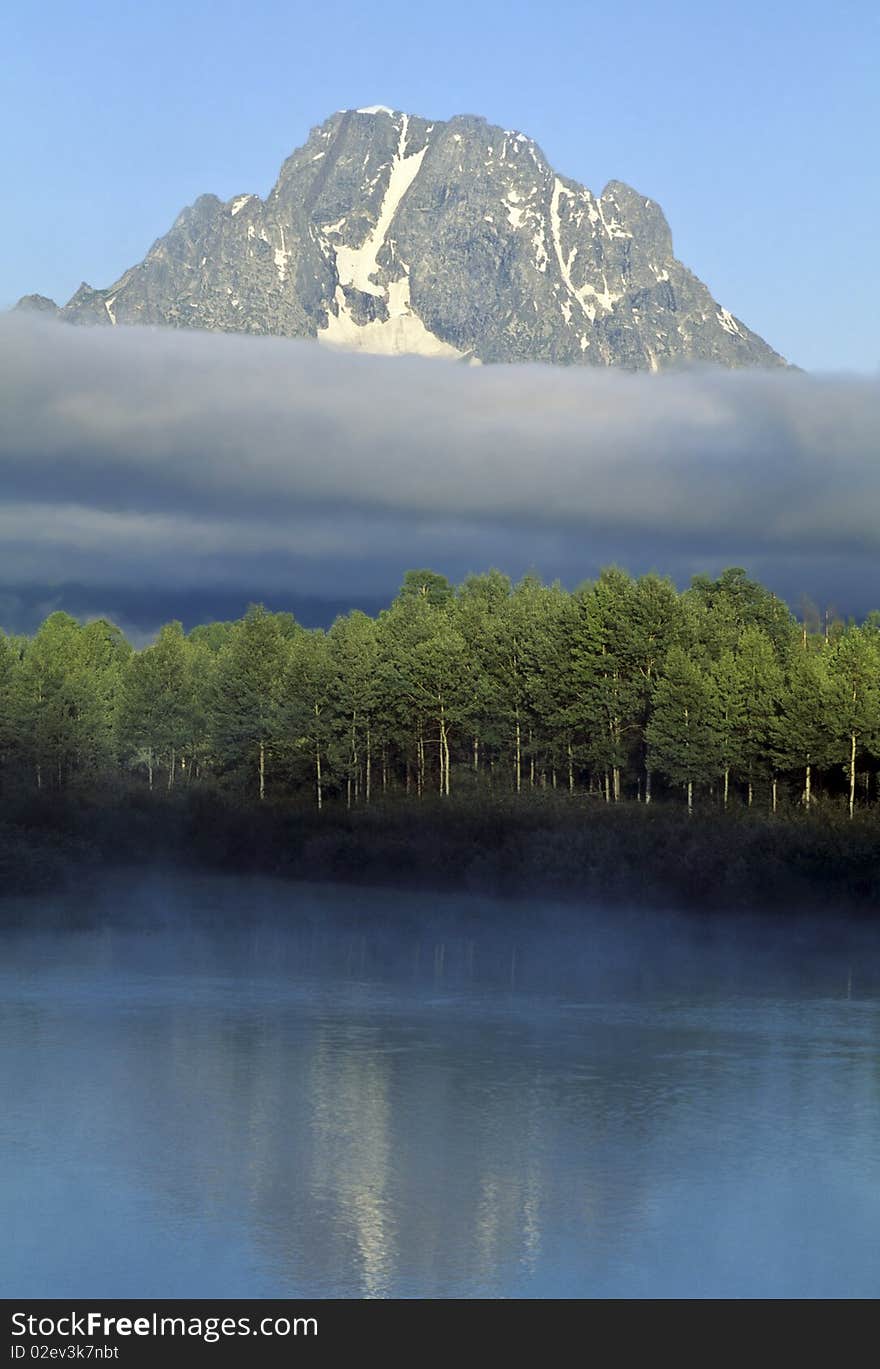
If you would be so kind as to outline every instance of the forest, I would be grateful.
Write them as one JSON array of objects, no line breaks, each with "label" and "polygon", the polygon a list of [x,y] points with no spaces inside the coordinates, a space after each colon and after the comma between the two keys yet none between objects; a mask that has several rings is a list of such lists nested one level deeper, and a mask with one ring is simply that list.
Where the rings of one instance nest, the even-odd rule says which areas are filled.
[{"label": "forest", "polygon": [[[538,821],[549,847],[575,841],[587,805],[597,841],[612,813],[662,811],[690,830],[754,815],[778,824],[785,818],[848,826],[876,810],[880,759],[880,613],[857,625],[807,607],[798,619],[784,602],[737,567],[714,579],[698,575],[682,593],[668,579],[610,568],[572,592],[529,575],[517,584],[495,569],[456,586],[432,570],[409,571],[394,601],[374,619],[358,611],[338,618],[328,630],[304,628],[289,614],[254,605],[237,622],[163,626],[150,644],[136,651],[117,627],[103,618],[82,624],[63,612],[52,613],[32,637],[0,635],[0,824],[7,827],[6,862],[0,830],[0,870],[16,866],[16,844],[8,832],[46,824],[45,812],[88,802],[98,814],[93,829],[112,832],[121,807],[148,803],[152,825],[173,824],[180,812],[228,812],[226,845],[235,846],[235,832],[266,833],[281,813],[345,826],[358,813],[372,814],[359,843],[384,848],[383,862],[413,858],[405,849],[444,822],[461,824],[446,854],[454,864],[460,842],[501,841],[482,827],[488,812],[504,812],[509,838]],[[275,847],[295,845],[290,823],[274,836]],[[619,841],[638,847],[631,822]],[[718,830],[718,860],[731,838]],[[423,816],[401,828],[401,811]]]},{"label": "forest", "polygon": [[463,786],[521,794],[538,788],[592,793],[612,803],[680,797],[692,812],[700,805],[814,803],[820,795],[840,797],[849,811],[875,800],[880,743],[880,613],[859,624],[798,622],[783,602],[736,567],[714,580],[696,576],[686,592],[654,574],[634,578],[614,567],[572,593],[529,576],[516,585],[498,571],[472,576],[457,588],[433,571],[410,571],[395,601],[374,620],[359,611],[339,618],[328,631],[302,629],[290,614],[252,606],[240,621],[199,625],[186,634],[178,622],[163,625],[152,644],[137,652],[106,619],[81,624],[63,612],[51,614],[32,638],[0,635],[0,776],[4,788],[100,787],[124,778],[154,790],[212,782],[244,797],[308,796],[319,810],[325,803],[368,804],[380,794],[450,796]]}]

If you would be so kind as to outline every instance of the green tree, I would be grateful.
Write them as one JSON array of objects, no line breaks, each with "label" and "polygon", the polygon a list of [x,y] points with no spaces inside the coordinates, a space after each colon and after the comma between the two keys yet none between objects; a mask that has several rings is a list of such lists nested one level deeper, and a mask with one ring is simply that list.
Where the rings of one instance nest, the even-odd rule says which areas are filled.
[{"label": "green tree", "polygon": [[553,615],[552,591],[543,585],[536,575],[526,575],[514,588],[504,607],[501,622],[501,653],[496,663],[499,671],[497,696],[499,721],[508,739],[508,753],[512,752],[513,785],[516,793],[522,792],[524,763],[528,762],[529,782],[533,785],[535,780],[536,738],[541,732],[540,698],[536,683],[547,655],[548,633]]},{"label": "green tree", "polygon": [[12,770],[20,748],[19,731],[15,714],[16,680],[21,661],[22,649],[16,641],[0,630],[0,776],[8,775]]},{"label": "green tree", "polygon": [[654,766],[672,782],[686,786],[689,813],[693,811],[694,785],[712,783],[722,774],[723,762],[719,704],[715,682],[710,675],[680,647],[673,646],[668,654],[664,670],[655,687],[647,735]]},{"label": "green tree", "polygon": [[375,622],[363,613],[356,611],[336,620],[328,635],[332,677],[332,699],[342,751],[346,754],[346,787],[347,807],[359,799],[362,786],[365,803],[371,801],[373,761],[373,715],[375,706],[377,647]]},{"label": "green tree", "polygon": [[215,747],[223,761],[244,767],[256,774],[259,798],[265,800],[270,762],[284,738],[284,704],[285,682],[293,639],[284,614],[281,621],[262,606],[257,605],[250,608],[244,618],[235,624],[229,638],[218,654],[211,701],[211,729]]},{"label": "green tree", "polygon": [[113,765],[115,745],[116,699],[120,682],[123,653],[101,625],[84,629],[67,613],[50,614],[26,648],[10,700],[12,717],[38,786],[66,787],[74,778],[95,777]]},{"label": "green tree", "polygon": [[434,607],[448,605],[454,597],[454,590],[448,579],[441,574],[427,569],[410,570],[405,573],[402,585],[398,595],[398,600],[421,599]]},{"label": "green tree", "polygon": [[833,757],[834,708],[828,666],[829,656],[826,651],[813,649],[808,643],[791,655],[785,668],[777,714],[772,728],[771,745],[776,764],[780,770],[798,770],[803,775],[802,802],[807,811],[811,808],[814,770],[829,765]]},{"label": "green tree", "polygon": [[211,623],[194,626],[188,635],[188,640],[194,645],[204,646],[214,654],[219,653],[223,647],[227,645],[235,631],[236,623],[227,621],[216,621]]},{"label": "green tree", "polygon": [[743,630],[750,627],[762,628],[778,651],[784,652],[798,633],[797,625],[786,604],[760,583],[749,579],[744,569],[731,566],[714,581],[704,574],[693,577],[690,587],[682,597],[682,605],[688,622],[689,634],[693,645],[705,658],[716,659],[725,649],[734,650]]},{"label": "green tree", "polygon": [[419,699],[413,697],[408,676],[409,664],[418,645],[432,634],[433,628],[433,611],[426,596],[400,594],[389,609],[380,613],[376,626],[377,648],[375,687],[375,708],[384,743],[397,757],[404,771],[406,789],[409,793],[411,774],[414,771],[416,794],[421,797],[426,784],[426,715]]},{"label": "green tree", "polygon": [[605,776],[606,798],[621,799],[622,773],[638,752],[645,761],[645,799],[651,798],[651,770],[644,740],[652,688],[669,646],[681,636],[681,614],[673,585],[657,576],[647,576],[637,582],[617,567],[604,569],[597,581],[574,595],[575,616],[571,634],[572,688],[587,741],[588,758]]},{"label": "green tree", "polygon": [[300,633],[291,640],[283,683],[285,731],[296,751],[305,754],[314,778],[315,803],[318,811],[322,811],[333,735],[333,694],[336,681],[333,658],[327,634],[319,629]]},{"label": "green tree", "polygon": [[124,744],[130,755],[147,766],[149,789],[153,789],[155,765],[165,763],[168,790],[174,786],[178,762],[185,771],[187,750],[192,755],[196,725],[197,694],[196,665],[199,650],[185,637],[179,621],[161,627],[154,644],[130,657],[125,671],[120,714],[120,728]]},{"label": "green tree", "polygon": [[470,689],[468,724],[471,735],[470,762],[475,774],[503,748],[507,741],[506,730],[500,722],[506,692],[508,607],[511,594],[511,581],[507,576],[494,569],[485,574],[470,576],[458,590],[455,608],[455,625],[464,640],[470,671]]},{"label": "green tree", "polygon": [[724,769],[724,803],[727,804],[730,770],[739,774],[747,786],[748,804],[752,804],[755,781],[773,772],[773,745],[778,705],[782,691],[783,673],[771,641],[762,629],[752,626],[743,629],[733,650],[726,649],[710,668],[716,687],[719,707]]},{"label": "green tree", "polygon": [[862,749],[876,754],[880,729],[880,645],[877,634],[870,626],[861,628],[852,626],[845,631],[831,650],[829,669],[834,725],[832,734],[836,759],[846,767],[849,783],[848,808],[851,819],[854,813],[857,757]]},{"label": "green tree", "polygon": [[573,666],[570,645],[574,624],[571,596],[557,584],[542,589],[533,604],[533,629],[525,639],[524,660],[526,675],[530,736],[530,770],[533,783],[536,757],[541,759],[541,784],[546,784],[546,770],[549,765],[552,786],[556,788],[558,771],[566,770],[569,792],[574,789],[574,762],[577,721],[571,708]]}]

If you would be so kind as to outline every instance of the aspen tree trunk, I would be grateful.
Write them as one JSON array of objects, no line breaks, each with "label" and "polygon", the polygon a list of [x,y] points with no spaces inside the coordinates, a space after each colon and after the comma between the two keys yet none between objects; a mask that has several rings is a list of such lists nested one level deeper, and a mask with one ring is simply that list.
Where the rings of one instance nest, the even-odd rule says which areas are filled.
[{"label": "aspen tree trunk", "polygon": [[439,742],[438,747],[440,774],[439,781],[439,789],[441,796],[448,796],[450,791],[449,778],[449,754],[448,739],[444,705],[441,701],[439,719]]},{"label": "aspen tree trunk", "polygon": [[147,760],[148,766],[148,776],[149,792],[152,792],[153,788],[153,751],[151,746],[148,750]]},{"label": "aspen tree trunk", "polygon": [[365,803],[369,805],[371,797],[371,786],[372,778],[371,774],[372,766],[371,729],[368,725],[366,733],[366,756],[365,779]]},{"label": "aspen tree trunk", "polygon": [[518,795],[521,791],[521,727],[519,715],[519,709],[517,704],[516,715],[515,746],[515,790]]},{"label": "aspen tree trunk", "polygon": [[479,765],[479,741],[476,735],[473,739],[473,769],[475,773],[478,771]]},{"label": "aspen tree trunk", "polygon": [[354,778],[356,763],[355,720],[355,715],[353,714],[351,719],[349,741],[349,754],[348,771],[346,781],[346,807],[350,810],[352,803],[353,782]]},{"label": "aspen tree trunk", "polygon": [[729,767],[725,767],[724,773],[723,796],[723,806],[726,810],[728,806],[729,792],[729,779],[730,771]]},{"label": "aspen tree trunk", "polygon": [[748,794],[747,803],[748,807],[752,807],[753,797],[753,786],[750,778],[748,785]]},{"label": "aspen tree trunk", "polygon": [[174,785],[175,776],[176,756],[175,748],[172,747],[170,761],[167,786],[168,790],[171,791]]},{"label": "aspen tree trunk", "polygon": [[554,791],[557,787],[557,773],[555,765],[551,769],[551,785]]},{"label": "aspen tree trunk", "polygon": [[693,813],[693,781],[689,780],[687,786],[687,793],[688,813],[691,817]]},{"label": "aspen tree trunk", "polygon": [[606,769],[604,773],[604,797],[606,803],[610,803],[610,778],[609,771]]},{"label": "aspen tree trunk", "polygon": [[804,787],[803,800],[805,808],[809,810],[811,803],[811,778],[812,766],[808,761],[805,768],[805,783]]},{"label": "aspen tree trunk", "polygon": [[444,716],[441,714],[441,793],[448,798],[450,794],[450,755],[448,741],[448,735]]},{"label": "aspen tree trunk", "polygon": [[[323,800],[322,771],[320,741],[316,740],[315,746],[316,772],[316,800],[318,812],[322,810]],[[313,708],[314,714],[317,722],[320,716],[320,705],[315,701]]]},{"label": "aspen tree trunk", "polygon": [[772,812],[775,814],[777,810],[777,778],[774,774],[772,781],[771,789],[772,795]]},{"label": "aspen tree trunk", "polygon": [[621,801],[621,772],[619,766],[613,766],[612,771],[613,795],[615,804]]},{"label": "aspen tree trunk", "polygon": [[419,725],[417,747],[417,796],[421,799],[424,779],[424,743],[422,735],[421,721]]},{"label": "aspen tree trunk", "polygon": [[851,743],[850,752],[850,778],[849,801],[849,816],[851,820],[854,815],[854,805],[856,781],[856,773],[855,769],[856,755],[856,733],[853,731],[850,738]]},{"label": "aspen tree trunk", "polygon": [[568,766],[568,782],[569,792],[573,794],[574,788],[574,779],[573,756],[572,745],[569,743],[567,748]]},{"label": "aspen tree trunk", "polygon": [[649,767],[646,764],[645,771],[645,803],[650,804],[652,800],[652,773]]},{"label": "aspen tree trunk", "polygon": [[261,738],[259,745],[259,797],[262,802],[265,798],[265,741]]},{"label": "aspen tree trunk", "polygon": [[[530,757],[530,788],[534,789],[535,783],[536,768],[534,756]],[[531,732],[530,734],[530,747],[531,745]]]}]

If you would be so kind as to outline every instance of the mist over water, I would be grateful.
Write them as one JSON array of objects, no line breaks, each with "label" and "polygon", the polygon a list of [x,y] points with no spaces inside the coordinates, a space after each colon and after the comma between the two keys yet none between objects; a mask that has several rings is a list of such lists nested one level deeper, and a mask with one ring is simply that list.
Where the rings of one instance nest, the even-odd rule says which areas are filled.
[{"label": "mist over water", "polygon": [[368,1296],[876,1296],[880,1288],[880,936],[863,925],[644,917],[501,902],[228,879],[153,879],[108,884],[96,894],[7,904],[10,924],[0,934],[0,1229],[0,1288],[11,1297]]}]

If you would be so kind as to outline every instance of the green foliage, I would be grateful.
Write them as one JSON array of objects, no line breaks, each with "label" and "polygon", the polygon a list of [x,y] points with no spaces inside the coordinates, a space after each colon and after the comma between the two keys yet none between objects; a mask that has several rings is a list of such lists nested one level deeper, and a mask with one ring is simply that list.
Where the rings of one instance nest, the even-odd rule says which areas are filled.
[{"label": "green foliage", "polygon": [[423,570],[412,570],[405,573],[404,579],[397,600],[423,599],[433,606],[448,604],[454,596],[454,589],[446,577],[430,570]]},{"label": "green foliage", "polygon": [[192,668],[194,649],[186,640],[180,623],[175,622],[162,627],[155,643],[141,652],[131,656],[124,671],[120,710],[120,737],[123,753],[136,763],[145,760],[151,775],[153,766],[162,762],[171,771],[172,755],[183,752],[194,733],[195,685]]},{"label": "green foliage", "polygon": [[7,728],[14,731],[21,760],[32,772],[37,786],[58,788],[101,773],[111,764],[115,750],[116,711],[126,647],[117,630],[107,631],[107,625],[92,624],[85,628],[69,615],[57,611],[47,618],[33,639],[27,644],[18,668],[13,672],[7,695]]},{"label": "green foliage", "polygon": [[244,618],[234,625],[225,644],[217,654],[209,695],[210,733],[215,758],[220,764],[252,781],[263,793],[266,766],[275,756],[285,736],[285,682],[288,669],[292,639],[286,615],[273,615],[261,606],[251,606]]},{"label": "green foliage", "polygon": [[693,577],[690,589],[681,597],[689,623],[689,633],[695,645],[710,657],[717,658],[725,649],[734,650],[744,628],[760,628],[770,639],[776,651],[784,651],[794,639],[795,627],[790,611],[784,603],[758,582],[750,580],[741,567],[727,568],[715,582],[702,575]]},{"label": "green foliage", "polygon": [[775,769],[776,754],[772,745],[782,693],[783,672],[770,639],[762,629],[750,625],[742,630],[734,648],[725,650],[708,671],[716,689],[723,743],[724,767],[752,786],[756,778],[764,778]]},{"label": "green foliage", "polygon": [[676,784],[692,786],[709,784],[723,773],[725,757],[722,740],[722,712],[716,683],[711,673],[705,670],[680,647],[674,646],[669,650],[663,673],[654,690],[651,719],[647,729],[647,739],[654,767]]},{"label": "green foliage", "polygon": [[101,619],[83,626],[64,613],[53,613],[31,639],[0,636],[0,782],[4,793],[108,787],[127,773],[149,790],[217,786],[234,795],[361,807],[393,794],[447,799],[453,791],[497,799],[556,789],[618,801],[701,795],[725,806],[837,803],[850,811],[877,799],[880,749],[880,617],[819,632],[816,614],[799,626],[779,599],[736,567],[716,578],[697,577],[683,595],[657,574],[634,578],[614,566],[572,593],[528,575],[515,585],[497,569],[470,577],[455,590],[444,576],[428,570],[408,571],[398,596],[375,620],[358,611],[339,618],[327,632],[303,630],[292,616],[253,605],[239,622],[205,624],[185,634],[179,622],[165,625],[151,644],[134,652],[116,626]]}]

